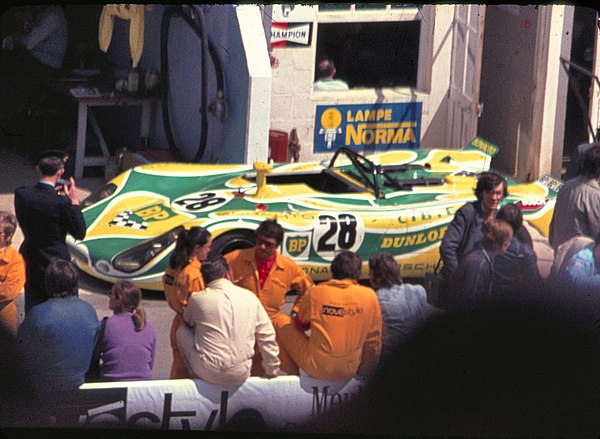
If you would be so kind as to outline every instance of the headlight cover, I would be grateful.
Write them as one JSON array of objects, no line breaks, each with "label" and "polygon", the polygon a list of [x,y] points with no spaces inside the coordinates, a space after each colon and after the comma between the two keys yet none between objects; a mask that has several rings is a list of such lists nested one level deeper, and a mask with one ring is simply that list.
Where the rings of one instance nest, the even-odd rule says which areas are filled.
[{"label": "headlight cover", "polygon": [[135,246],[121,253],[114,258],[112,263],[114,268],[122,272],[129,273],[135,272],[145,265],[153,258],[163,251],[176,241],[179,234],[184,228],[182,225],[164,234]]}]

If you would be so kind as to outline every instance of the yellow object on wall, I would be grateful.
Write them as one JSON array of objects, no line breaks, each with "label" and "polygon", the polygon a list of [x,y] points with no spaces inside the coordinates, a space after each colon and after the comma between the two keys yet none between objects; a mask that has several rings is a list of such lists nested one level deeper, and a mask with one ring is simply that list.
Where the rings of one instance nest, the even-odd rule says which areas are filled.
[{"label": "yellow object on wall", "polygon": [[149,5],[131,4],[108,4],[103,7],[99,22],[99,48],[106,53],[111,42],[115,16],[125,20],[131,20],[129,37],[132,62],[132,68],[137,68],[143,50],[144,36],[144,9],[152,10],[153,6]]}]

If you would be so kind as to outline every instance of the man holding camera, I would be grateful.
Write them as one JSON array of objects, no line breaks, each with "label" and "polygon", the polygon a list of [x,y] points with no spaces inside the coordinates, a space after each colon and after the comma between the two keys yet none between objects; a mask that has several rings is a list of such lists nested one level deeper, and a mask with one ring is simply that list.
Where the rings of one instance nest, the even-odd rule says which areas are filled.
[{"label": "man holding camera", "polygon": [[[86,226],[79,203],[78,190],[72,177],[68,181],[60,180],[65,171],[65,164],[69,156],[61,151],[51,151],[42,155],[36,166],[40,179],[36,185],[16,188],[14,200],[16,217],[24,235],[24,240],[19,250],[26,262],[25,309],[26,314],[34,306],[48,299],[44,284],[44,273],[52,259],[58,258],[70,261],[70,256],[66,242],[66,233],[70,234],[76,239],[84,239],[86,232]],[[59,194],[60,190],[64,195]]]}]

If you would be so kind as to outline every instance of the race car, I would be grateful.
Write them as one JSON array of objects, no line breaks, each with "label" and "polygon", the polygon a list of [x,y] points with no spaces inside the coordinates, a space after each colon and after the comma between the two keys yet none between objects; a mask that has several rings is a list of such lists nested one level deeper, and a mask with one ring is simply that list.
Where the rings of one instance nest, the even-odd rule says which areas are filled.
[{"label": "race car", "polygon": [[[304,163],[204,164],[178,163],[155,163],[136,166],[118,175],[84,201],[83,213],[87,226],[86,238],[79,241],[69,239],[68,243],[74,263],[91,276],[111,282],[126,278],[145,290],[162,290],[161,280],[180,231],[195,226],[205,227],[213,237],[213,254],[224,254],[234,249],[254,246],[254,230],[265,219],[276,219],[285,230],[280,252],[296,261],[316,282],[330,278],[330,264],[337,252],[344,249],[356,252],[363,260],[363,277],[368,278],[368,256],[385,251],[394,255],[405,278],[422,278],[433,269],[439,258],[439,244],[456,210],[465,203],[475,199],[474,190],[478,173],[489,170],[492,157],[497,153],[498,147],[478,137],[460,150],[439,149],[395,150],[364,155],[345,147],[338,149],[329,161]],[[502,203],[516,202],[522,210],[526,221],[546,236],[560,182],[548,175],[534,182],[521,185],[507,177],[509,195]]]}]

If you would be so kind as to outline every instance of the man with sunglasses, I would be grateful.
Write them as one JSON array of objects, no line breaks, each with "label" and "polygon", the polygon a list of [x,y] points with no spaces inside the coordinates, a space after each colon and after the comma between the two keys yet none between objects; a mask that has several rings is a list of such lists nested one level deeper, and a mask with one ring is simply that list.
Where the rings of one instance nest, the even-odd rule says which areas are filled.
[{"label": "man with sunglasses", "polygon": [[[233,275],[233,282],[238,286],[249,290],[255,293],[272,321],[280,314],[288,292],[293,291],[299,293],[294,307],[298,306],[299,301],[306,290],[313,286],[313,280],[293,261],[276,250],[283,243],[284,231],[281,225],[275,219],[267,219],[260,224],[256,231],[256,244],[253,248],[236,250],[224,256],[231,268]],[[299,374],[298,367],[284,350],[280,348],[279,358],[281,362],[280,369],[289,374]],[[257,349],[253,361],[251,376],[263,376],[264,372],[260,353]],[[281,346],[278,337],[277,342]]]}]

